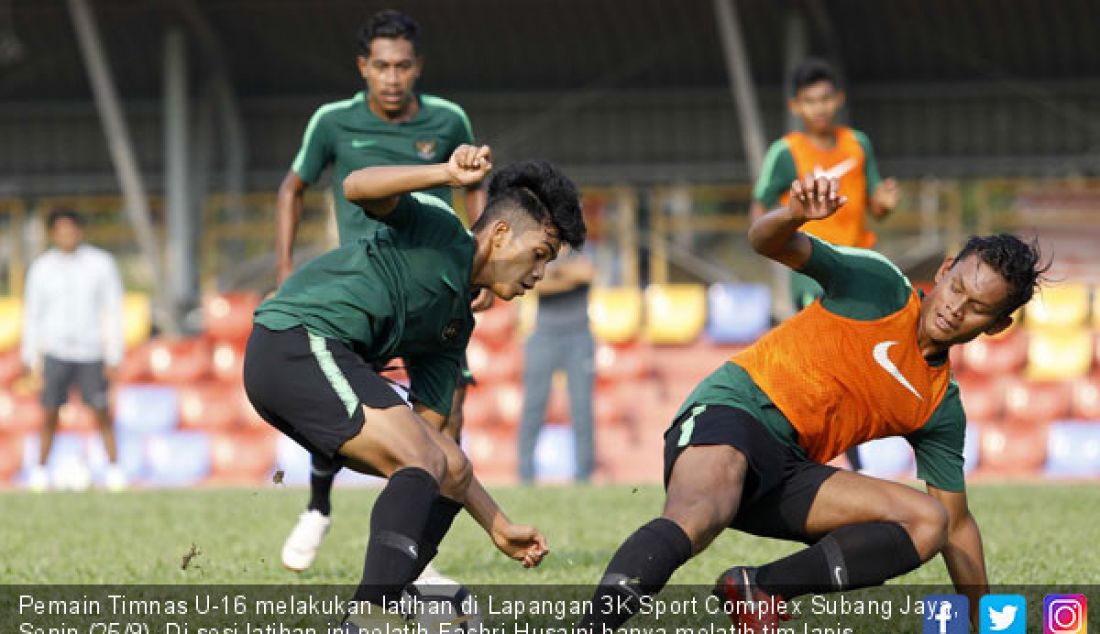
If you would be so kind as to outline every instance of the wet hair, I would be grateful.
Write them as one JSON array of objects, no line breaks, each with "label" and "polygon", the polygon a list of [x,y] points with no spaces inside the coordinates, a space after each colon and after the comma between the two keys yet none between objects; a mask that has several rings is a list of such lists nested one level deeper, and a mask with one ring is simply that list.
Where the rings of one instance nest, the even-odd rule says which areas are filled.
[{"label": "wet hair", "polygon": [[795,95],[804,88],[821,81],[829,81],[835,88],[840,89],[841,85],[837,74],[827,62],[816,58],[808,58],[799,64],[792,72],[791,78],[793,91]]},{"label": "wet hair", "polygon": [[58,221],[63,220],[70,220],[78,226],[82,228],[85,223],[83,216],[74,210],[68,209],[55,209],[48,214],[46,225],[48,230],[52,230]]},{"label": "wet hair", "polygon": [[387,9],[373,14],[360,28],[357,39],[358,54],[366,58],[370,56],[372,41],[379,38],[406,39],[411,43],[415,54],[420,55],[420,27],[412,18],[405,14],[395,10]]},{"label": "wet hair", "polygon": [[556,229],[561,241],[575,249],[580,249],[586,238],[586,228],[581,208],[579,194],[573,182],[551,163],[541,160],[529,160],[511,164],[498,171],[492,178],[488,187],[488,199],[485,209],[472,228],[476,232],[503,217],[525,217],[541,225],[551,224]]},{"label": "wet hair", "polygon": [[1031,300],[1035,290],[1042,283],[1046,281],[1045,276],[1051,265],[1050,260],[1043,264],[1038,242],[1036,238],[1025,241],[1011,234],[998,234],[986,236],[971,236],[957,255],[951,267],[973,254],[980,258],[982,262],[997,272],[1007,283],[1010,289],[1004,306],[1001,311],[1001,315],[1008,315]]}]

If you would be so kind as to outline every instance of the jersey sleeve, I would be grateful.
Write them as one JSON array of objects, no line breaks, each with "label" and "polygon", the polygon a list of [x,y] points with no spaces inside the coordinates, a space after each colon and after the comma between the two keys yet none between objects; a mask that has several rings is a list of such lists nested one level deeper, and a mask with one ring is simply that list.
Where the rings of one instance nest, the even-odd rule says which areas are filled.
[{"label": "jersey sleeve", "polygon": [[434,355],[406,359],[407,369],[410,379],[410,400],[421,403],[446,418],[450,414],[454,391],[456,387],[461,367],[459,353],[451,351]]},{"label": "jersey sleeve", "polygon": [[779,139],[770,146],[764,158],[761,171],[753,190],[753,199],[769,207],[777,205],[782,195],[790,188],[792,183],[798,176],[793,157],[785,139]]},{"label": "jersey sleeve", "polygon": [[437,197],[426,193],[414,192],[401,195],[397,205],[391,213],[377,220],[389,226],[402,235],[411,236],[419,232],[430,231],[434,233],[466,233],[465,229],[451,207]]},{"label": "jersey sleeve", "polygon": [[918,477],[934,487],[951,492],[965,491],[964,465],[964,451],[966,418],[959,394],[958,384],[952,380],[940,405],[933,413],[927,423],[918,430],[909,434],[906,438],[914,450]]},{"label": "jersey sleeve", "polygon": [[868,196],[872,195],[882,181],[870,140],[865,133],[857,130],[852,130],[853,134],[863,150],[865,159],[864,164],[865,178]]},{"label": "jersey sleeve", "polygon": [[305,183],[313,183],[318,179],[325,168],[334,159],[335,151],[323,106],[313,114],[305,130],[299,151],[292,164],[292,169]]},{"label": "jersey sleeve", "polygon": [[862,320],[876,319],[893,313],[905,306],[912,291],[909,281],[899,269],[883,255],[871,250],[832,245],[812,235],[805,234],[811,240],[812,246],[811,256],[799,272],[817,281],[824,291],[822,301],[825,308],[839,315]]}]

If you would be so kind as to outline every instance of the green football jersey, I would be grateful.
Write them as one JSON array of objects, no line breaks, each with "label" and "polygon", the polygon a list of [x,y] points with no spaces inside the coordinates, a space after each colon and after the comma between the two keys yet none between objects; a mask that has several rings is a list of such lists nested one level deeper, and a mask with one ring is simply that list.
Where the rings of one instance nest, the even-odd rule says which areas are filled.
[{"label": "green football jersey", "polygon": [[429,194],[417,193],[403,195],[393,213],[380,220],[377,232],[317,257],[292,274],[275,295],[261,304],[255,312],[255,322],[275,331],[304,326],[309,333],[345,342],[368,362],[383,363],[394,357],[404,357],[414,398],[446,417],[449,413],[461,361],[475,323],[470,308],[474,239],[447,205]]},{"label": "green football jersey", "polygon": [[[330,163],[333,167],[332,182],[340,244],[347,244],[374,231],[379,225],[358,207],[345,199],[342,188],[345,177],[354,170],[377,165],[411,165],[445,162],[459,145],[473,143],[474,139],[470,122],[462,108],[452,102],[427,94],[419,94],[420,110],[409,121],[397,123],[383,121],[369,109],[366,92],[359,92],[352,98],[323,105],[313,115],[304,134],[301,147],[292,165],[293,171],[306,183],[314,183]],[[450,187],[440,187],[428,191],[450,205],[452,201]]]}]

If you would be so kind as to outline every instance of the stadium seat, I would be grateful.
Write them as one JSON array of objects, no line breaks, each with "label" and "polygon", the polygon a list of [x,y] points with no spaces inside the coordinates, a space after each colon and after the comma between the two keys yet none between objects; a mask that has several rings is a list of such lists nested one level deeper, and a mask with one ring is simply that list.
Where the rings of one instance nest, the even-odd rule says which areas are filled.
[{"label": "stadium seat", "polygon": [[602,427],[623,424],[629,420],[629,408],[625,400],[630,398],[631,385],[607,385],[597,387],[594,397],[594,418],[597,429]]},{"label": "stadium seat", "polygon": [[476,325],[474,332],[474,336],[492,347],[502,346],[514,340],[518,321],[518,314],[516,308],[507,302],[496,299],[490,309],[475,314]]},{"label": "stadium seat", "polygon": [[1036,292],[1033,298],[1025,307],[1025,325],[1030,330],[1043,330],[1073,328],[1086,325],[1089,312],[1089,287],[1084,283],[1067,282],[1047,286]]},{"label": "stadium seat", "polygon": [[710,340],[720,343],[748,343],[753,341],[769,329],[771,324],[771,297],[769,288],[762,284],[738,284],[716,283],[707,288],[708,304],[706,334]]},{"label": "stadium seat", "polygon": [[207,381],[180,386],[178,394],[180,409],[179,424],[180,428],[212,431],[230,429],[236,426],[240,418],[239,391],[238,386],[217,382]]},{"label": "stadium seat", "polygon": [[123,330],[125,347],[129,350],[146,342],[150,337],[152,330],[152,305],[150,296],[146,293],[128,292],[123,296]]},{"label": "stadium seat", "polygon": [[567,388],[565,372],[556,372],[553,377],[546,410],[544,417],[544,422],[550,424],[567,424],[571,422],[572,416]]},{"label": "stadium seat", "polygon": [[471,340],[466,349],[467,360],[470,371],[478,382],[488,384],[506,381],[514,381],[520,379],[522,368],[522,349],[517,343],[509,342],[502,344],[498,347],[492,347],[479,338]]},{"label": "stadium seat", "polygon": [[283,472],[282,483],[289,486],[300,486],[309,484],[312,465],[310,453],[287,436],[278,432],[275,436],[276,457],[275,462],[276,469]]},{"label": "stadium seat", "polygon": [[218,295],[206,296],[203,301],[203,318],[205,334],[212,339],[220,341],[229,341],[242,343],[247,340],[252,328],[253,313],[260,302],[260,296],[252,292],[228,292]]},{"label": "stadium seat", "polygon": [[618,287],[614,288],[593,288],[590,293],[589,314],[593,333],[598,340],[615,344],[625,343],[634,340],[641,330],[642,318],[642,295],[639,289],[632,287]]},{"label": "stadium seat", "polygon": [[[652,361],[655,375],[664,379],[674,381],[690,390],[693,385],[707,376],[725,363],[742,348],[738,346],[716,345],[705,339],[700,339],[693,344],[686,346],[672,346],[654,347],[652,351]],[[686,396],[686,391],[678,395]]]},{"label": "stadium seat", "polygon": [[145,482],[153,486],[177,487],[192,486],[198,484],[209,475],[211,467],[211,445],[209,435],[203,432],[193,431],[177,431],[153,434],[146,439],[146,454],[148,470]]},{"label": "stadium seat", "polygon": [[474,468],[474,472],[483,483],[500,484],[514,483],[517,479],[518,460],[517,455],[515,430],[501,427],[475,429],[463,434],[462,445]]},{"label": "stadium seat", "polygon": [[1008,476],[1029,476],[1037,474],[1042,467],[1046,459],[1047,423],[1018,422],[996,423],[991,421],[981,424],[981,443],[979,455],[979,467],[985,473]]},{"label": "stadium seat", "polygon": [[41,428],[45,419],[45,411],[37,394],[18,391],[10,391],[0,390],[0,430],[11,432],[35,431]]},{"label": "stadium seat", "polygon": [[214,481],[255,484],[259,484],[270,478],[274,470],[276,451],[276,434],[245,430],[216,432],[211,435],[211,446],[212,458],[210,478]]},{"label": "stadium seat", "polygon": [[494,391],[492,387],[481,384],[468,388],[463,406],[464,429],[492,427],[498,423],[498,414]]},{"label": "stadium seat", "polygon": [[1020,329],[1015,329],[996,337],[982,335],[963,346],[964,363],[968,371],[988,375],[997,375],[1016,372],[1024,366],[1028,358],[1028,340],[1027,333]]},{"label": "stadium seat", "polygon": [[20,341],[23,320],[22,309],[22,298],[8,296],[0,298],[0,351],[4,351],[17,348]]},{"label": "stadium seat", "polygon": [[706,289],[702,285],[692,284],[650,284],[645,290],[645,337],[647,341],[659,345],[684,345],[692,343],[698,339],[706,323],[707,306]]},{"label": "stadium seat", "polygon": [[513,429],[518,426],[521,418],[523,405],[523,390],[520,384],[512,382],[506,382],[496,385],[493,389],[497,405],[498,421],[503,425]]},{"label": "stadium seat", "polygon": [[238,384],[243,382],[244,347],[238,342],[221,341],[214,343],[211,360],[212,364],[212,372],[215,378],[222,382]]},{"label": "stadium seat", "polygon": [[242,386],[238,390],[238,398],[239,418],[244,428],[260,429],[269,430],[274,428],[255,411]]},{"label": "stadium seat", "polygon": [[572,479],[576,472],[575,447],[575,438],[570,425],[561,425],[549,424],[543,426],[538,437],[534,454],[534,466],[536,479],[540,481],[567,481]]},{"label": "stadium seat", "polygon": [[1100,478],[1100,423],[1073,422],[1055,422],[1049,427],[1047,459],[1044,472],[1048,477]]},{"label": "stadium seat", "polygon": [[1100,376],[1093,376],[1080,379],[1072,383],[1072,395],[1071,416],[1077,419],[1100,421]]},{"label": "stadium seat", "polygon": [[117,373],[116,382],[120,384],[143,383],[151,380],[151,358],[152,344],[147,342],[125,352]]},{"label": "stadium seat", "polygon": [[963,453],[964,457],[964,472],[969,473],[973,472],[979,464],[980,449],[981,427],[978,423],[968,422],[965,432]]},{"label": "stadium seat", "polygon": [[196,381],[209,375],[211,368],[211,356],[210,342],[202,338],[188,338],[190,339],[160,340],[153,343],[150,352],[150,368],[152,378],[157,382],[178,384]]},{"label": "stadium seat", "polygon": [[648,345],[633,343],[614,345],[605,342],[597,343],[595,354],[595,363],[597,380],[603,384],[608,384],[625,381],[630,381],[647,376],[652,373],[651,357],[651,350]]},{"label": "stadium seat", "polygon": [[23,365],[19,349],[17,347],[6,351],[0,351],[0,389],[9,387],[23,374]]},{"label": "stadium seat", "polygon": [[1069,380],[1079,378],[1088,374],[1092,361],[1093,334],[1086,328],[1074,328],[1070,329],[1031,331],[1028,355],[1027,377],[1036,380]]},{"label": "stadium seat", "polygon": [[[129,483],[138,483],[145,477],[147,460],[145,446],[148,435],[137,431],[116,429],[115,436],[118,453],[118,465],[122,470]],[[109,463],[104,445],[97,434],[92,434],[87,445],[88,465],[92,472],[93,482],[103,484]]]},{"label": "stadium seat", "polygon": [[888,479],[909,476],[915,473],[913,450],[905,438],[895,436],[868,441],[860,446],[860,455],[863,467],[862,471],[872,476]]},{"label": "stadium seat", "polygon": [[1005,390],[1004,383],[1001,379],[970,373],[956,376],[960,392],[960,397],[968,419],[979,420],[992,420],[1000,418],[1004,410]]},{"label": "stadium seat", "polygon": [[178,391],[175,387],[152,385],[128,385],[118,390],[114,411],[115,426],[120,430],[128,430],[141,433],[163,432],[176,429],[179,419]]},{"label": "stadium seat", "polygon": [[98,422],[94,410],[82,402],[70,396],[70,401],[62,405],[59,411],[58,424],[60,430],[79,432],[90,432],[98,429]]},{"label": "stadium seat", "polygon": [[1071,384],[1060,381],[1034,381],[1008,380],[1005,389],[1005,413],[1008,418],[1023,422],[1042,421],[1050,421],[1067,415],[1072,401]]},{"label": "stadium seat", "polygon": [[9,481],[21,469],[23,457],[23,445],[22,434],[0,430],[0,486]]}]

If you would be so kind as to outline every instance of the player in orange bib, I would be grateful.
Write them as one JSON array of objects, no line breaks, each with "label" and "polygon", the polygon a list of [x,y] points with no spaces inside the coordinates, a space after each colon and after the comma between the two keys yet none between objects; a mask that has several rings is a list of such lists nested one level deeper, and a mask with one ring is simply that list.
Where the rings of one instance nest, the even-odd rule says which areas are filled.
[{"label": "player in orange bib", "polygon": [[[723,600],[764,601],[874,586],[912,570],[941,552],[956,588],[971,598],[971,615],[978,615],[977,602],[988,586],[978,525],[968,509],[963,472],[963,448],[966,419],[948,363],[948,348],[1009,327],[1013,310],[1029,301],[1044,271],[1037,248],[1009,234],[971,238],[956,257],[944,259],[930,294],[921,296],[894,265],[874,251],[832,245],[798,230],[806,223],[831,217],[846,201],[836,180],[806,177],[791,185],[789,203],[755,220],[748,234],[755,251],[814,278],[824,289],[823,297],[718,368],[688,396],[665,435],[665,479],[667,495],[663,513],[628,537],[611,560],[582,625],[600,633],[599,625],[617,628],[664,586],[675,570],[707,547],[724,528],[808,544],[804,550],[760,567],[734,566],[720,576],[715,590]],[[824,464],[856,443],[897,434],[908,439],[928,493],[897,483],[839,469]],[[731,615],[740,632],[775,631],[777,614],[744,612]],[[598,606],[627,606],[606,611]]]}]

